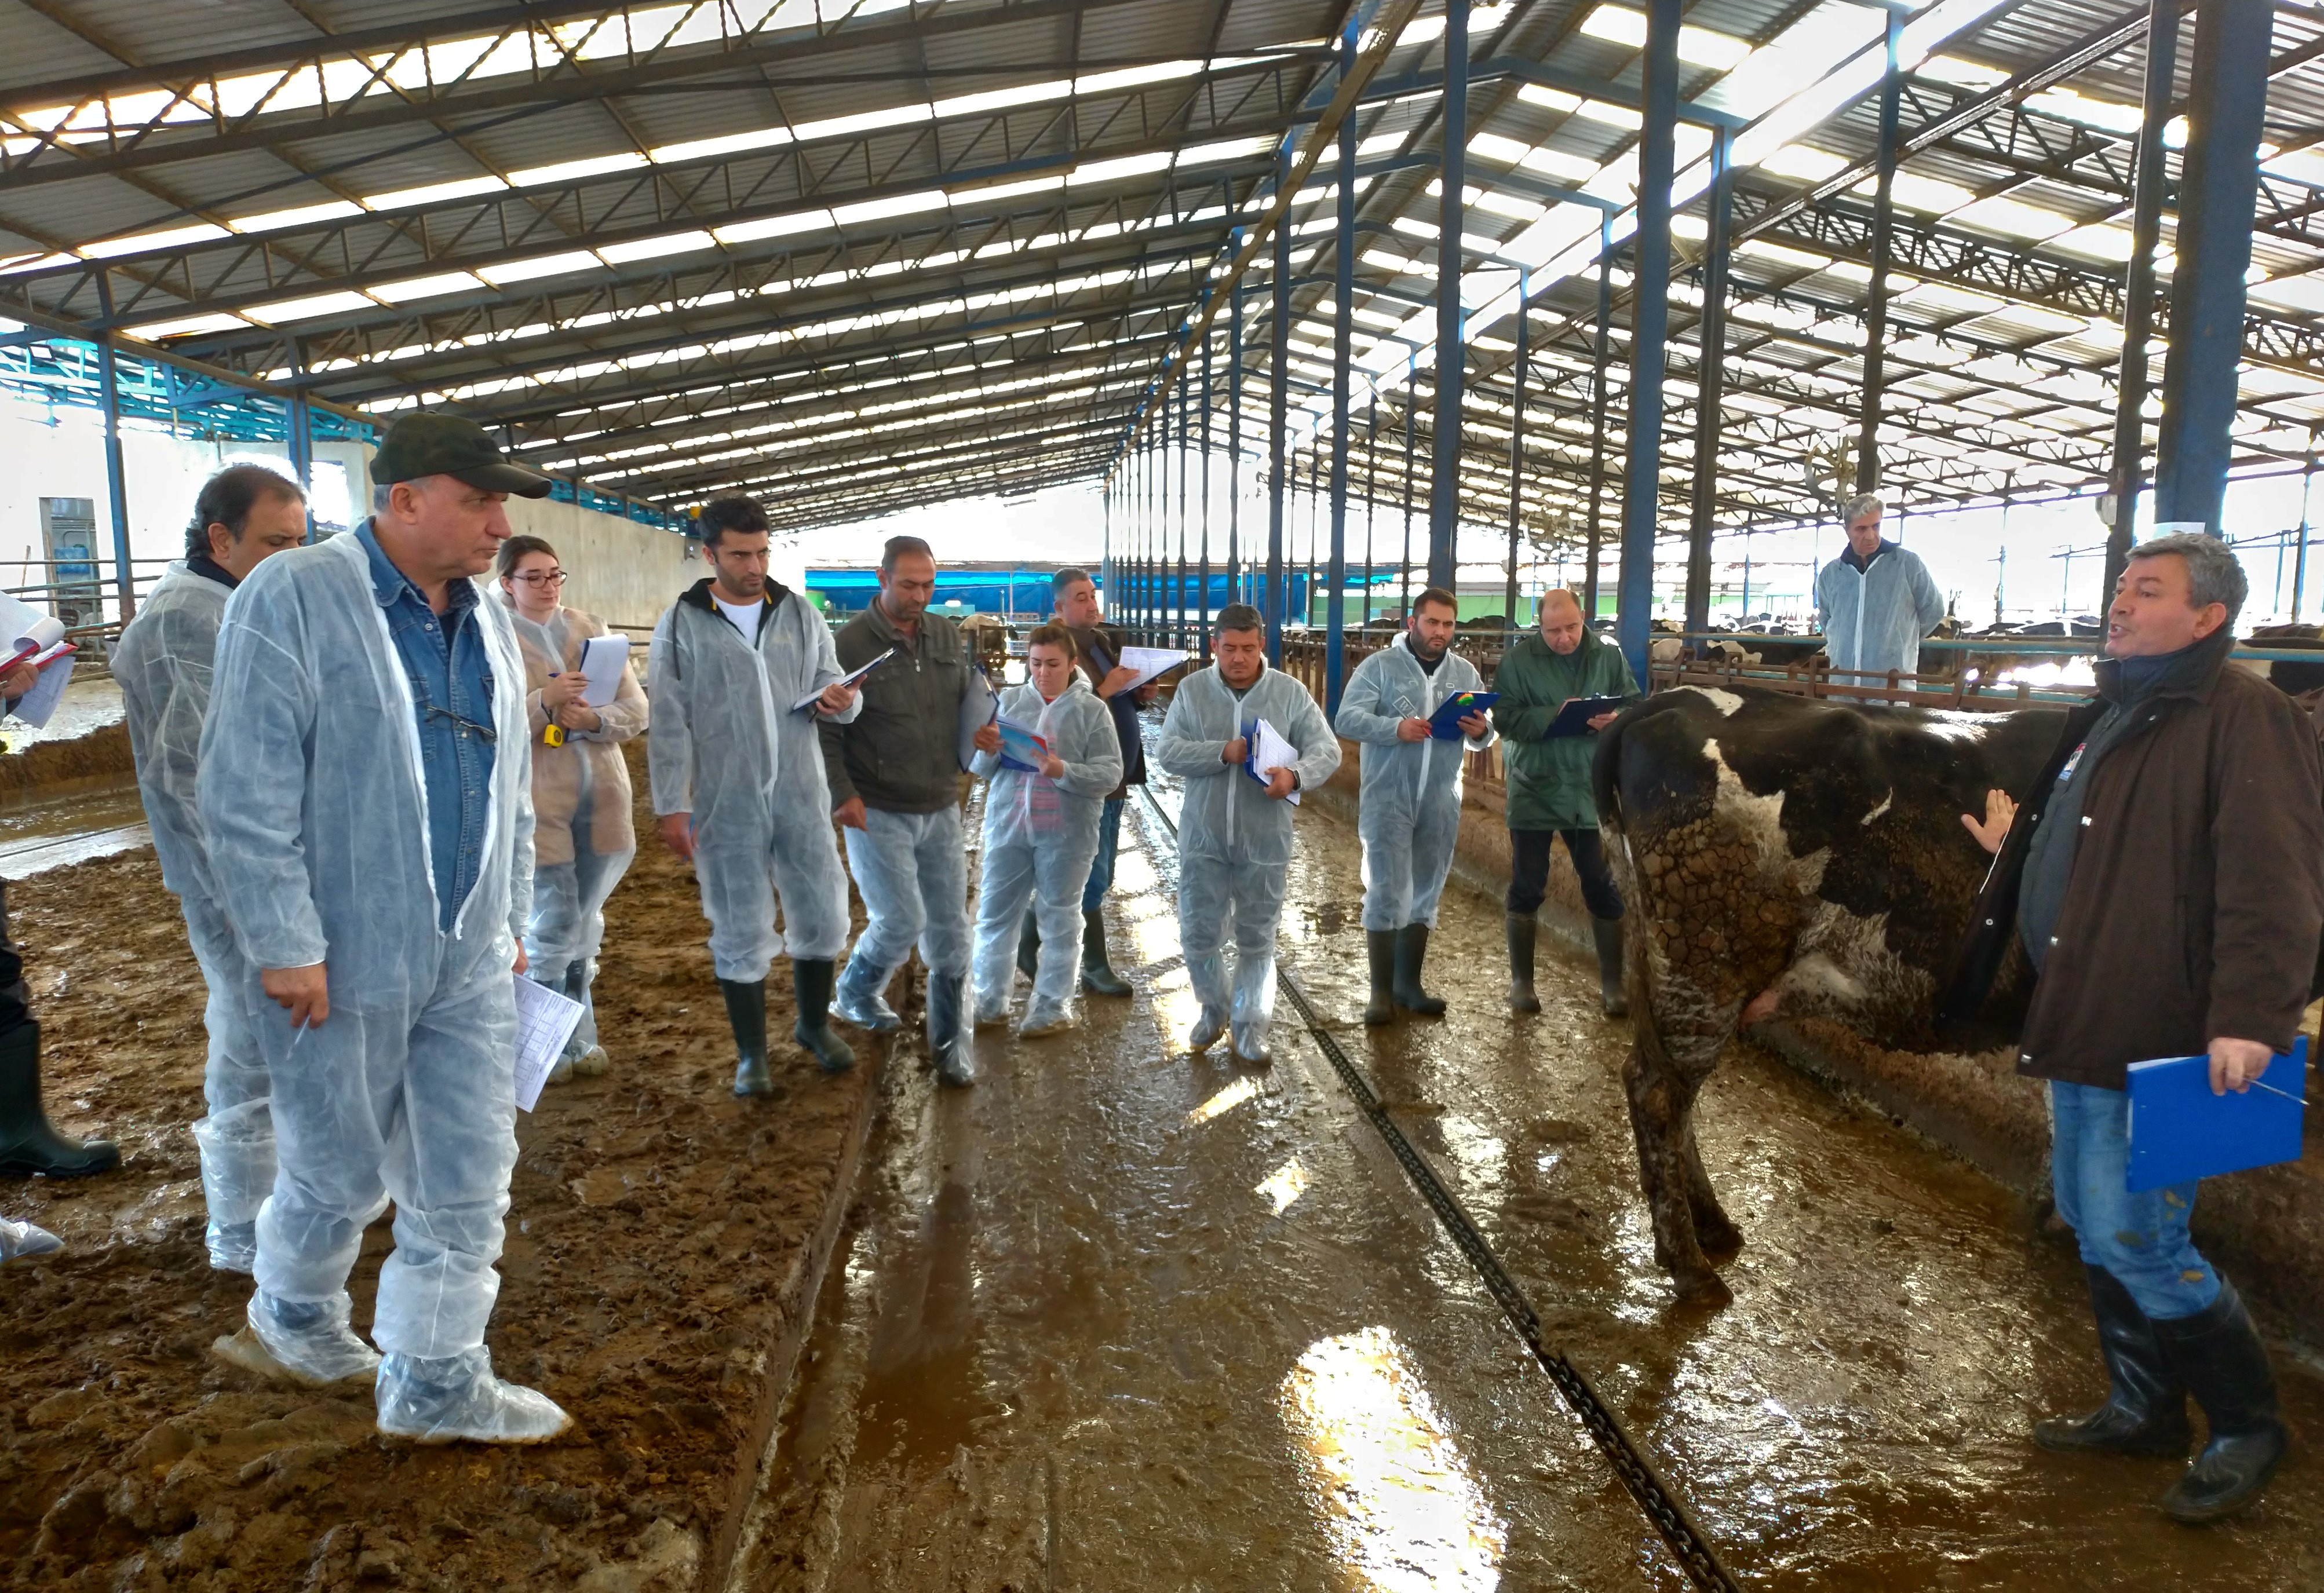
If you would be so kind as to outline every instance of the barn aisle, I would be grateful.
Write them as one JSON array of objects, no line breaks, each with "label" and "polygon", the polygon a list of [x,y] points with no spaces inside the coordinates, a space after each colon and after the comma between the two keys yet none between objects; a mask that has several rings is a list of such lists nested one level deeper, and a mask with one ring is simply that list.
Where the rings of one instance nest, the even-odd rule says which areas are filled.
[{"label": "barn aisle", "polygon": [[[1032,1044],[980,1032],[981,1085],[964,1095],[899,1069],[870,1182],[823,1303],[812,1360],[780,1427],[733,1585],[741,1588],[1683,1588],[1681,1574],[1360,1118],[1286,1007],[1267,1073],[1183,1054],[1192,1010],[1176,951],[1169,834],[1134,802],[1112,913],[1137,996],[1093,1005],[1074,1035]],[[1364,1031],[1358,852],[1352,828],[1309,810],[1281,944],[1284,960],[1463,1201],[1560,1340],[1675,1482],[1745,1585],[1796,1588],[2312,1588],[2324,1583],[2324,1469],[2301,1451],[2252,1518],[2204,1535],[2172,1526],[2147,1507],[2170,1478],[2160,1464],[2043,1457],[2022,1435],[2034,1418],[2097,1395],[2078,1264],[1994,1185],[1754,1054],[1729,1060],[1705,1095],[1703,1151],[1749,1244],[1728,1272],[1737,1303],[1719,1314],[1675,1311],[1652,1255],[1618,1082],[1627,1029],[1597,1015],[1594,971],[1545,952],[1538,1017],[1506,1014],[1499,903],[1452,887],[1431,967],[1451,1017]],[[2324,1384],[2310,1367],[2290,1373],[2289,1414],[2307,1432],[2324,1432]]]}]

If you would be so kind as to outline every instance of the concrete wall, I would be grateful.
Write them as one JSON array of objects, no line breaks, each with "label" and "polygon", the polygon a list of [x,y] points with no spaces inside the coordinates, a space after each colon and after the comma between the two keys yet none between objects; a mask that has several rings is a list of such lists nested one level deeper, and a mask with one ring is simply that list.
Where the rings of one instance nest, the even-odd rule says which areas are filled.
[{"label": "concrete wall", "polygon": [[563,600],[619,629],[648,630],[677,594],[707,572],[690,539],[566,502],[511,499],[507,506],[512,525],[520,533],[542,537],[555,548],[560,564],[570,575]]}]

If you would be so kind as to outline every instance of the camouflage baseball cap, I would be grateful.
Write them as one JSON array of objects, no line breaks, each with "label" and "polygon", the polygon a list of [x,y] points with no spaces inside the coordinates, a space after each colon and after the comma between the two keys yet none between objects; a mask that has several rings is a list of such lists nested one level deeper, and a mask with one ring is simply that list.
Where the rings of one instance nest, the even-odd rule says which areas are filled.
[{"label": "camouflage baseball cap", "polygon": [[528,467],[508,461],[492,437],[478,424],[455,415],[419,410],[394,420],[379,445],[370,473],[375,482],[387,484],[445,474],[479,489],[536,499],[549,495],[551,478]]}]

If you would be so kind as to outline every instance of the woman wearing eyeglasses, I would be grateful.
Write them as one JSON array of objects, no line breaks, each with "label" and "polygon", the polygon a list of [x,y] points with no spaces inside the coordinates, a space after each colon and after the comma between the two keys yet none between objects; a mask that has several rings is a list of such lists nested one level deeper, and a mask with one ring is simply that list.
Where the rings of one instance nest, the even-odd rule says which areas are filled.
[{"label": "woman wearing eyeglasses", "polygon": [[[598,1040],[591,989],[604,929],[603,907],[635,853],[631,779],[618,744],[644,732],[649,716],[645,696],[626,666],[613,701],[594,709],[582,701],[588,684],[580,669],[585,641],[610,632],[601,620],[561,603],[566,576],[548,541],[520,534],[503,542],[496,565],[527,673],[527,702],[532,741],[531,788],[536,820],[534,897],[529,931],[530,976],[583,1004],[583,1015],[549,1080],[603,1073],[609,1061]],[[562,734],[554,745],[547,734],[553,724]]]}]

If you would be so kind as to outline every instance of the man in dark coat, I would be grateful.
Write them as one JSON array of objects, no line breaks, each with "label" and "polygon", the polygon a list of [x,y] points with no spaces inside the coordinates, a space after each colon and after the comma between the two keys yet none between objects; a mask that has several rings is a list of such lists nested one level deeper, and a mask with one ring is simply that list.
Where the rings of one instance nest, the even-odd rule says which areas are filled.
[{"label": "man in dark coat", "polygon": [[2112,1389],[2107,1404],[2089,1416],[2041,1423],[2034,1436],[2046,1449],[2184,1457],[2191,1435],[2184,1402],[2190,1393],[2209,1418],[2209,1443],[2161,1503],[2166,1514],[2192,1524],[2219,1520],[2251,1505],[2281,1463],[2288,1441],[2266,1353],[2239,1298],[2189,1240],[2195,1183],[2131,1194],[2126,1065],[2141,1059],[2208,1054],[2214,1093],[2249,1091],[2292,1044],[2310,993],[2324,919],[2324,786],[2315,731],[2292,702],[2262,678],[2227,665],[2246,577],[2227,546],[2204,535],[2172,535],[2135,547],[2111,606],[2098,702],[2074,713],[2056,754],[2013,825],[2006,797],[1969,826],[2000,856],[1984,891],[1964,967],[1990,974],[2013,925],[2038,975],[2021,1042],[2020,1073],[2050,1081],[2054,1119],[2052,1172],[2058,1210],[2077,1233]]}]

